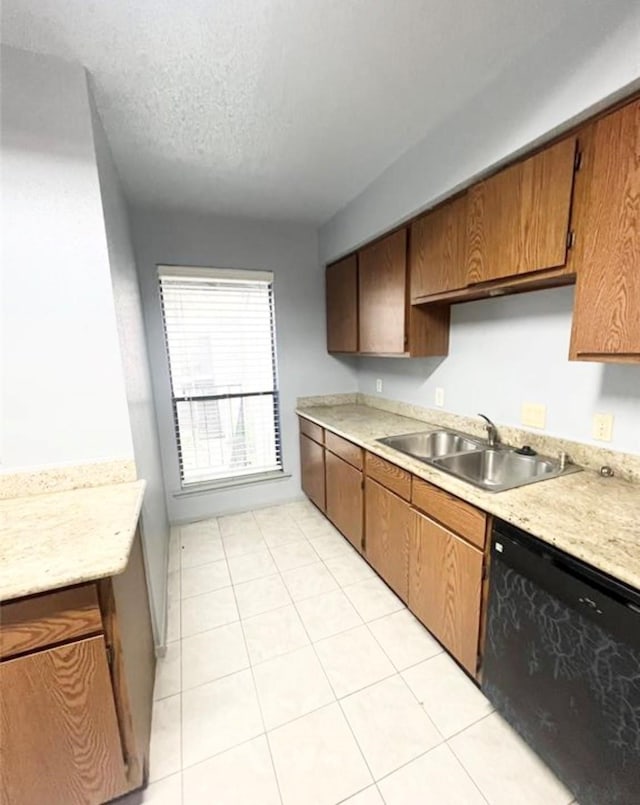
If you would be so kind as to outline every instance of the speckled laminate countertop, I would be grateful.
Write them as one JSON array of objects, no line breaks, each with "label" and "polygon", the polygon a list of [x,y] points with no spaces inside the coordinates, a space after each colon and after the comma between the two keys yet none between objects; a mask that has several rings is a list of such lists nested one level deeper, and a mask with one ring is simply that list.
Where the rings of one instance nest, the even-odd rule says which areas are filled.
[{"label": "speckled laminate countertop", "polygon": [[124,570],[127,564],[140,512],[146,482],[140,481],[120,483],[46,494],[27,496],[0,501],[0,601],[6,600],[119,574]]},{"label": "speckled laminate countertop", "polygon": [[595,472],[588,470],[498,493],[486,492],[377,442],[378,438],[412,432],[436,430],[439,426],[362,405],[342,404],[300,408],[297,412],[303,416],[482,509],[519,527],[547,542],[636,588],[640,588],[640,485],[615,478],[604,478]]}]

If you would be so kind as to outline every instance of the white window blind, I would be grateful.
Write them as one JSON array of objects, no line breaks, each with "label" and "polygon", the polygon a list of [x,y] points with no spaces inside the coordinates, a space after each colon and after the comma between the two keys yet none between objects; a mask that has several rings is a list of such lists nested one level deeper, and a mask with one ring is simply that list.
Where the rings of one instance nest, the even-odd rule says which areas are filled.
[{"label": "white window blind", "polygon": [[182,486],[267,473],[282,470],[272,274],[268,272],[159,266],[160,290],[171,379],[173,408]]}]

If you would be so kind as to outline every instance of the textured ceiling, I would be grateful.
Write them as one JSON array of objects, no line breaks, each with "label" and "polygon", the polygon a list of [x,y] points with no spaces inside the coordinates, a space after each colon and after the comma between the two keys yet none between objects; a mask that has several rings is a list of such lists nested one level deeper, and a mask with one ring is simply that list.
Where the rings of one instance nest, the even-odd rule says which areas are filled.
[{"label": "textured ceiling", "polygon": [[129,200],[136,206],[167,207],[233,215],[323,222],[350,200],[410,146],[463,105],[515,59],[542,44],[551,30],[570,23],[573,14],[586,14],[602,0],[411,0],[94,0],[2,0],[2,40],[7,44],[80,61],[91,73],[96,100]]}]

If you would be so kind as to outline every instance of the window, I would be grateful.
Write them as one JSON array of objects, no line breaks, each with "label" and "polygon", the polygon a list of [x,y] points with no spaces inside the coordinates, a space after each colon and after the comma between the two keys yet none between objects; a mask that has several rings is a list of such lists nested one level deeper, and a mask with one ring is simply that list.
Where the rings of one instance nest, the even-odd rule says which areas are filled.
[{"label": "window", "polygon": [[159,266],[160,291],[171,380],[173,409],[182,486],[242,478],[282,471],[273,300],[273,275],[269,272]]}]

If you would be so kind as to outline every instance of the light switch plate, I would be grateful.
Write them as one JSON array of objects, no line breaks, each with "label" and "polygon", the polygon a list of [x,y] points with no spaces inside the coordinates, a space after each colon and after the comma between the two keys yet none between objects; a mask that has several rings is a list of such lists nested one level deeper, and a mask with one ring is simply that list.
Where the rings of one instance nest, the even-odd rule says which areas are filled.
[{"label": "light switch plate", "polygon": [[383,388],[383,383],[381,378],[377,378],[376,381],[376,392],[381,393]]},{"label": "light switch plate", "polygon": [[546,420],[546,406],[542,404],[532,403],[523,403],[521,410],[521,421],[523,425],[543,429],[545,428]]},{"label": "light switch plate", "polygon": [[602,441],[610,442],[612,438],[614,417],[610,414],[602,413],[597,413],[593,415],[592,430],[592,434],[593,438]]},{"label": "light switch plate", "polygon": [[441,387],[436,387],[435,392],[435,405],[439,407],[444,407],[444,389]]}]

